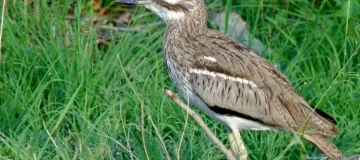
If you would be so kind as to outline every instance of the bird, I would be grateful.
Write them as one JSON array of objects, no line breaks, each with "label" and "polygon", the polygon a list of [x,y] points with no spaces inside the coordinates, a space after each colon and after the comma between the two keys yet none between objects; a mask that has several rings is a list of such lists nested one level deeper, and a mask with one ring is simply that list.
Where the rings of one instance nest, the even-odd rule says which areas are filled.
[{"label": "bird", "polygon": [[[341,159],[343,156],[340,150],[328,138],[334,137],[340,133],[336,126],[336,121],[328,114],[310,105],[292,86],[288,79],[264,58],[251,49],[220,32],[210,29],[207,25],[207,10],[204,0],[116,0],[117,2],[142,6],[157,14],[166,24],[166,29],[163,39],[163,57],[170,78],[182,96],[218,122],[226,126],[229,133],[229,141],[234,141],[238,144],[244,143],[239,133],[244,130],[265,130],[290,132],[302,137],[319,148],[325,155],[332,159]],[[246,155],[239,158],[247,159],[246,148],[242,146],[231,145],[232,150],[246,153]]]}]

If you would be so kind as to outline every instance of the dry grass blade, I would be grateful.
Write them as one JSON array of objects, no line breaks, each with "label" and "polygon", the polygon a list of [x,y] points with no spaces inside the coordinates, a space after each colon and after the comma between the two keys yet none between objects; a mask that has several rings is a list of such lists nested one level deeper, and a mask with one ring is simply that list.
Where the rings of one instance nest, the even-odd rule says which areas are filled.
[{"label": "dry grass blade", "polygon": [[120,106],[120,119],[123,127],[124,135],[125,138],[127,143],[128,151],[129,151],[131,160],[134,160],[133,154],[131,150],[131,147],[128,135],[127,134],[126,127],[126,123],[122,113],[123,113],[123,109],[121,103]]},{"label": "dry grass blade", "polygon": [[[185,133],[187,128],[188,122],[189,114],[190,113],[186,112],[186,119],[183,130],[181,134],[181,140],[180,138],[179,146],[177,150],[177,159],[180,160],[180,156],[182,143],[184,140]],[[187,101],[187,106],[189,106],[189,101]]]},{"label": "dry grass blade", "polygon": [[[144,109],[145,105],[143,101],[142,101],[140,97],[132,85],[128,77],[126,75],[126,80],[130,86],[137,98],[141,104],[141,130],[143,145],[146,156],[148,160],[150,160],[149,154],[146,146],[145,129],[145,121],[144,123],[145,118],[146,114],[145,116],[145,111]],[[126,74],[126,70],[125,72],[124,66],[121,61],[119,56],[117,56],[117,58],[121,66],[122,71],[125,76]]]},{"label": "dry grass blade", "polygon": [[169,153],[166,148],[164,141],[160,133],[153,120],[151,117],[151,115],[148,115],[149,120],[151,123],[155,131],[156,135],[157,135],[159,140],[161,144],[161,148],[162,148],[167,159],[167,160],[171,160]]},{"label": "dry grass blade", "polygon": [[0,64],[2,60],[2,34],[3,32],[4,18],[6,4],[6,0],[3,0],[2,13],[1,18],[0,33]]},{"label": "dry grass blade", "polygon": [[236,160],[235,155],[229,150],[225,147],[225,146],[214,134],[207,126],[200,116],[183,102],[180,99],[178,95],[173,93],[169,90],[165,90],[166,95],[168,96],[186,112],[196,121],[205,132],[210,139],[217,148],[218,148],[224,153],[228,160]]}]

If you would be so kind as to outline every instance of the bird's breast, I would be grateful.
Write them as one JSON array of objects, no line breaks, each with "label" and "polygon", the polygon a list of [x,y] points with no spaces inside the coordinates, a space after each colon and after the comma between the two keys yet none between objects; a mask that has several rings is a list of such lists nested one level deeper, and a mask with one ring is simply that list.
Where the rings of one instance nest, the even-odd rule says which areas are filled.
[{"label": "bird's breast", "polygon": [[169,55],[165,55],[165,61],[167,68],[168,73],[170,78],[174,84],[181,93],[182,95],[189,94],[186,92],[192,92],[190,81],[190,74],[187,68],[187,64],[180,59],[180,58]]}]

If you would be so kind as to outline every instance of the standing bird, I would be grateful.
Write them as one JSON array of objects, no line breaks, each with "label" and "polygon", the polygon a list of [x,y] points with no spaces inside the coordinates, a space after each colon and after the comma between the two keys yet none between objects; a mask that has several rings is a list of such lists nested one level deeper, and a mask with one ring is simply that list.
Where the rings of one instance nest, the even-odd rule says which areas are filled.
[{"label": "standing bird", "polygon": [[[225,35],[207,27],[207,11],[203,0],[118,0],[116,2],[141,5],[154,12],[166,22],[167,26],[163,41],[164,60],[170,77],[182,95],[212,118],[225,125],[228,129],[231,141],[236,141],[236,144],[241,144],[242,140],[239,133],[240,130],[278,130],[290,132],[300,135],[323,151],[331,159],[342,159],[342,154],[337,148],[327,137],[333,137],[340,132],[336,127],[336,121],[324,112],[313,108],[299,95],[286,78],[267,61],[249,48]],[[231,145],[233,150],[246,151],[245,147]]]}]

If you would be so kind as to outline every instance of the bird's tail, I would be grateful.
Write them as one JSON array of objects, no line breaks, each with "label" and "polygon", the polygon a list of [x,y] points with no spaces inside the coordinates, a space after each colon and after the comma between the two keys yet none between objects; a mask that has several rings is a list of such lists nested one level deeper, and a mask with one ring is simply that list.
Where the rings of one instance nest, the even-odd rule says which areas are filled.
[{"label": "bird's tail", "polygon": [[315,135],[304,135],[304,138],[308,141],[314,144],[315,145],[324,153],[331,159],[336,159],[336,160],[344,158],[343,157],[343,156],[339,149],[328,139],[325,137],[321,135],[317,135],[313,134]]}]

